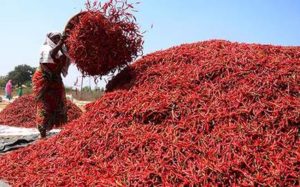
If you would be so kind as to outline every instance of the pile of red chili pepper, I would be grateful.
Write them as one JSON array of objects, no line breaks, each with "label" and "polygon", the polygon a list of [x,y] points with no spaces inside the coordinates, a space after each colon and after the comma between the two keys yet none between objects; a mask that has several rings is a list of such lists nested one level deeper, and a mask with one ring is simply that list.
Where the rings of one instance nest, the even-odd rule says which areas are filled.
[{"label": "pile of red chili pepper", "polygon": [[[35,127],[36,127],[35,117],[36,117],[35,105],[34,96],[30,95],[25,95],[19,98],[18,98],[13,102],[7,106],[4,110],[0,112],[0,124],[5,125],[30,128]],[[68,100],[67,101],[67,110],[68,122],[72,121],[80,117],[82,113],[81,109],[75,105],[75,104]]]},{"label": "pile of red chili pepper", "polygon": [[41,141],[21,150],[2,156],[0,160],[0,178],[5,179],[15,186],[23,185],[44,186],[167,186],[299,186],[300,166],[300,145],[299,134],[300,112],[300,47],[286,47],[266,45],[233,43],[219,40],[214,40],[196,43],[187,44],[150,54],[142,58],[119,74],[108,86],[108,92],[100,99],[87,107],[87,111],[77,120],[66,125],[64,130],[57,136]]},{"label": "pile of red chili pepper", "polygon": [[69,54],[75,61],[75,63],[78,68],[84,75],[101,76],[107,74],[123,67],[134,60],[138,56],[142,53],[142,46],[143,42],[141,34],[135,18],[132,13],[134,9],[133,4],[127,3],[126,0],[121,1],[117,0],[111,0],[106,3],[102,4],[96,1],[92,4],[88,1],[87,6],[87,10],[80,15],[74,24],[74,28],[69,31],[69,35],[66,42],[69,49]]}]

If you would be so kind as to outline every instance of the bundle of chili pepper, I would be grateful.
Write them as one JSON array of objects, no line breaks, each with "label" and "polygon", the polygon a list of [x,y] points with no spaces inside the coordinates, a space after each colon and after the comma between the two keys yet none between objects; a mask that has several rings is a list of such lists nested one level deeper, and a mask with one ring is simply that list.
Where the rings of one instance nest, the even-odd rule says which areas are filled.
[{"label": "bundle of chili pepper", "polygon": [[84,75],[101,76],[120,68],[124,67],[142,53],[142,46],[143,42],[141,34],[135,18],[131,13],[133,9],[133,5],[128,3],[125,1],[111,0],[103,5],[96,2],[92,4],[88,1],[87,6],[87,10],[79,17],[79,21],[74,23],[74,27],[69,32],[69,36],[66,41],[69,49],[69,54],[75,61],[78,68]]},{"label": "bundle of chili pepper", "polygon": [[299,186],[300,166],[300,142],[299,138],[300,108],[300,47],[286,47],[266,45],[232,43],[225,41],[213,40],[197,43],[184,45],[147,55],[120,73],[108,86],[108,92],[100,99],[87,107],[87,111],[77,120],[68,124],[59,135],[47,140],[42,140],[27,148],[2,156],[0,160],[0,178],[5,179],[15,186],[183,186]]},{"label": "bundle of chili pepper", "polygon": [[[24,95],[13,102],[7,106],[4,110],[0,112],[0,124],[5,125],[30,128],[35,127],[36,127],[35,119],[36,117],[35,104],[34,97],[31,95]],[[81,109],[75,105],[75,104],[68,100],[67,101],[67,110],[68,122],[70,122],[80,117],[82,113]]]}]

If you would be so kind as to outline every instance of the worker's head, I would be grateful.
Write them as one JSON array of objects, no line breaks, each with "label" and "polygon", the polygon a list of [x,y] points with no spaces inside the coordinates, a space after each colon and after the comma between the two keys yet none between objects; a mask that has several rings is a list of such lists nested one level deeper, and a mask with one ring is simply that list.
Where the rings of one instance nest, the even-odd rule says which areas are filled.
[{"label": "worker's head", "polygon": [[47,34],[47,36],[53,43],[57,44],[60,40],[62,36],[60,32],[51,32]]}]

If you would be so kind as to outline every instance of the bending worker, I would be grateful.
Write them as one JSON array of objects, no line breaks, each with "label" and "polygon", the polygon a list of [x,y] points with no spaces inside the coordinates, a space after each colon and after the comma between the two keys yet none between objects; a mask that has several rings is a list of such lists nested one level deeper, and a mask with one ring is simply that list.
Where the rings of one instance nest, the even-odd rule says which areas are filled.
[{"label": "bending worker", "polygon": [[66,51],[64,44],[65,37],[61,33],[57,32],[51,32],[47,34],[45,43],[42,47],[40,61],[40,65],[37,69],[33,76],[32,80],[33,84],[33,92],[35,97],[36,103],[36,124],[42,138],[46,137],[46,131],[51,130],[55,126],[59,126],[66,122],[67,122],[66,99],[65,90],[63,83],[61,74],[65,77],[67,74],[70,63],[70,59]]}]

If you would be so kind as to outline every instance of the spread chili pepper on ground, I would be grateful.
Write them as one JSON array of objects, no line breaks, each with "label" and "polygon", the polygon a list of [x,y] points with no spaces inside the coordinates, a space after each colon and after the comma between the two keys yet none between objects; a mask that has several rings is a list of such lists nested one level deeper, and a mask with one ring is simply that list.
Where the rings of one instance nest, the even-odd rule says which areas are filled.
[{"label": "spread chili pepper on ground", "polygon": [[[35,104],[34,97],[31,95],[25,95],[21,97],[16,99],[13,103],[9,104],[4,110],[0,112],[0,124],[5,125],[30,128],[35,127],[36,127],[36,123],[35,119],[36,117]],[[67,101],[67,112],[68,122],[72,121],[80,117],[82,113],[81,109],[75,105],[75,104],[68,100]]]},{"label": "spread chili pepper on ground", "polygon": [[299,186],[300,167],[299,140],[300,106],[300,48],[252,44],[243,44],[217,40],[188,44],[153,53],[143,57],[123,71],[108,84],[107,93],[100,99],[87,107],[87,112],[79,119],[66,125],[64,129],[58,136],[41,141],[27,148],[2,156],[0,160],[0,178],[5,179],[15,186],[44,186],[204,186]]}]

